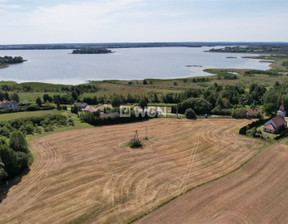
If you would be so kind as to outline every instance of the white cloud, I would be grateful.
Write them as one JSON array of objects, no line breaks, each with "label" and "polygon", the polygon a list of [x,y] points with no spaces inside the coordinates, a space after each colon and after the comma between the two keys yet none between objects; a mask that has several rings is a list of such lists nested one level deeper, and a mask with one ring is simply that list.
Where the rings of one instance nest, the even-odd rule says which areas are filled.
[{"label": "white cloud", "polygon": [[[246,13],[241,10],[235,12],[230,9],[226,9],[227,13],[219,13],[218,8],[210,7],[209,9],[204,5],[196,4],[200,0],[179,0],[179,2],[168,0],[161,0],[157,1],[147,0],[88,0],[80,2],[77,0],[71,3],[59,3],[50,7],[38,6],[29,7],[23,4],[21,9],[18,5],[9,4],[8,0],[0,0],[0,30],[2,31],[0,37],[0,44],[27,43],[92,42],[169,41],[255,41],[265,40],[270,41],[277,40],[284,41],[288,39],[288,32],[282,27],[287,27],[288,23],[286,12],[269,10],[269,13],[259,10],[252,14]],[[219,0],[222,2],[228,0]]]}]

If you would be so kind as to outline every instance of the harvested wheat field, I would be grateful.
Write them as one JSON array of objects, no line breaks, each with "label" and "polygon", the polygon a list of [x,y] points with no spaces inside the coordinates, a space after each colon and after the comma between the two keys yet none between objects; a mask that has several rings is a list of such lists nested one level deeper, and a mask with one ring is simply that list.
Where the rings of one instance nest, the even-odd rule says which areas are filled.
[{"label": "harvested wheat field", "polygon": [[259,154],[248,163],[235,172],[220,179],[200,187],[180,197],[138,221],[138,223],[166,223],[164,224],[175,223],[187,224],[196,223],[230,224],[233,223],[255,224],[262,223],[288,223],[288,218],[287,214],[288,208],[288,146],[283,144],[276,144],[262,150]]},{"label": "harvested wheat field", "polygon": [[[184,119],[154,119],[149,121],[124,125],[111,126],[74,130],[48,135],[34,140],[30,145],[31,150],[34,156],[34,162],[29,173],[23,177],[21,182],[11,188],[6,197],[0,204],[0,223],[123,223],[131,221],[131,218],[149,210],[191,188],[219,177],[234,170],[258,152],[261,143],[237,134],[236,130],[250,122],[246,120],[218,119],[192,121]],[[222,188],[217,187],[218,196],[228,191],[229,195],[224,198],[212,198],[213,205],[221,204],[219,200],[233,200],[240,197],[237,183],[243,190],[247,190],[246,195],[253,194],[258,191],[254,198],[266,189],[259,185],[257,189],[249,187],[249,178],[254,184],[258,181],[264,181],[263,177],[258,177],[256,171],[268,173],[273,181],[273,168],[267,161],[255,171],[255,180],[253,180],[248,167],[246,172],[242,171],[239,182],[232,183],[238,179],[236,174],[228,175],[232,182],[226,181],[229,188],[222,184]],[[149,141],[145,141],[144,149],[131,149],[125,145],[134,134],[136,128],[141,138],[145,138],[145,130],[147,126]],[[200,198],[204,196],[200,190],[212,185],[199,187],[200,193],[196,201],[192,199],[184,204],[177,205],[177,212],[190,203],[199,206]],[[264,201],[272,205],[286,194],[284,189],[279,189],[279,196]],[[277,160],[273,164],[281,161],[284,170],[288,163],[284,164],[277,154],[273,154]],[[164,214],[172,218],[174,212]],[[216,191],[212,188],[207,193],[212,194]],[[240,208],[247,204],[234,204]],[[273,183],[267,181],[267,185],[272,187]],[[286,159],[285,152],[279,151]],[[213,219],[221,218],[221,213]],[[184,215],[190,215],[189,209]],[[206,200],[201,206],[205,208]],[[164,221],[154,223],[169,223]],[[275,173],[280,171],[275,168]],[[247,201],[252,199],[247,197]],[[246,183],[245,174],[248,182]],[[207,213],[211,212],[208,208]]]}]

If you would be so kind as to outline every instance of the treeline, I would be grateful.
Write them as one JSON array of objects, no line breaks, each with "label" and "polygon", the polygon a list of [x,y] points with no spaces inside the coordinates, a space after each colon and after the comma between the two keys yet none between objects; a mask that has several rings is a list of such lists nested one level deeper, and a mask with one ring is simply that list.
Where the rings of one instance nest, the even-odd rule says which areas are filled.
[{"label": "treeline", "polygon": [[23,58],[19,56],[18,57],[4,56],[5,57],[0,57],[0,65],[11,64],[15,64],[24,62]]},{"label": "treeline", "polygon": [[0,140],[0,184],[1,184],[6,180],[20,173],[26,169],[27,169],[29,164],[29,160],[31,159],[31,156],[29,151],[27,142],[23,134],[19,131],[13,131],[10,136],[8,144],[7,141],[2,138]]},{"label": "treeline", "polygon": [[24,135],[32,135],[36,133],[48,132],[52,131],[57,127],[67,126],[71,125],[74,126],[74,121],[61,114],[57,114],[55,115],[49,115],[37,117],[24,118],[6,121],[0,122],[0,183],[4,180],[8,179],[18,174],[27,169],[29,164],[32,158],[28,149],[28,146]]},{"label": "treeline", "polygon": [[72,54],[103,54],[112,53],[112,51],[106,48],[80,48],[82,49],[77,49],[73,50]]},{"label": "treeline", "polygon": [[216,48],[218,49],[213,48],[208,51],[213,52],[222,52],[241,53],[276,53],[287,54],[288,52],[288,45],[286,44],[264,44],[260,45],[255,45],[244,47],[246,46],[227,46],[223,48]]},{"label": "treeline", "polygon": [[270,71],[258,70],[251,70],[249,71],[245,71],[244,75],[247,76],[253,76],[255,74],[262,74],[272,76],[282,76],[284,75],[278,72],[269,70]]},{"label": "treeline", "polygon": [[99,114],[100,113],[94,112],[95,113],[87,112],[81,112],[80,115],[80,119],[85,122],[86,122],[92,125],[98,126],[107,125],[118,124],[135,122],[140,121],[148,120],[149,118],[146,113],[142,118],[141,114],[140,116],[136,116],[134,110],[131,110],[131,116],[127,117],[120,117],[120,115],[116,116],[107,117],[101,118]]}]

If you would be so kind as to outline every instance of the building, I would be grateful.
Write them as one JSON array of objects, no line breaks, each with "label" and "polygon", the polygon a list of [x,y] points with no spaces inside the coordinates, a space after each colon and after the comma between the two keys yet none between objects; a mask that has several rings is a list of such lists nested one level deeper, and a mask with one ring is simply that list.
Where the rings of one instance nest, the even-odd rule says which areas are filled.
[{"label": "building", "polygon": [[83,110],[87,111],[92,112],[92,113],[98,111],[100,112],[100,109],[98,108],[93,107],[89,106],[88,106]]},{"label": "building", "polygon": [[247,109],[247,115],[252,116],[257,116],[259,114],[261,117],[263,115],[263,111],[262,110],[254,109]]},{"label": "building", "polygon": [[119,113],[117,112],[113,112],[115,113],[107,113],[109,114],[100,113],[100,118],[106,118],[111,117],[112,118],[120,116],[119,115]]},{"label": "building", "polygon": [[83,110],[89,105],[87,103],[79,102],[77,102],[76,105],[77,109],[79,110]]},{"label": "building", "polygon": [[263,131],[275,134],[280,133],[287,125],[287,123],[285,119],[286,113],[284,106],[284,104],[282,104],[277,112],[277,116],[266,122],[264,126]]},{"label": "building", "polygon": [[4,101],[0,101],[0,109],[9,110],[17,110],[18,108],[18,103],[15,101],[2,100]]}]

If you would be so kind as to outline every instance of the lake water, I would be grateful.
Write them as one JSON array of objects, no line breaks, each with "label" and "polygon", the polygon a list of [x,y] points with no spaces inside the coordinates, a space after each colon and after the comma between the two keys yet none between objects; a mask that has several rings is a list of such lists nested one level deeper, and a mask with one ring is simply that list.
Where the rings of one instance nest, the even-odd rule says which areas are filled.
[{"label": "lake water", "polygon": [[[86,82],[88,80],[98,80],[119,79],[126,80],[152,78],[172,78],[202,76],[206,76],[210,74],[203,72],[204,68],[239,68],[268,70],[270,64],[261,62],[257,59],[253,59],[241,58],[244,56],[250,56],[250,54],[216,53],[205,52],[209,47],[194,48],[180,47],[167,47],[163,48],[139,48],[111,49],[116,52],[112,54],[106,54],[80,55],[70,54],[73,50],[18,50],[0,51],[0,56],[21,56],[28,61],[21,64],[12,65],[4,69],[0,69],[0,80],[8,80],[20,82],[26,82],[31,81],[68,84],[77,84]],[[188,65],[192,65],[192,67],[185,67]],[[193,67],[195,65],[204,67]],[[226,58],[228,57],[237,57],[235,58]]]}]

